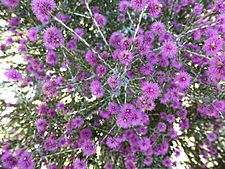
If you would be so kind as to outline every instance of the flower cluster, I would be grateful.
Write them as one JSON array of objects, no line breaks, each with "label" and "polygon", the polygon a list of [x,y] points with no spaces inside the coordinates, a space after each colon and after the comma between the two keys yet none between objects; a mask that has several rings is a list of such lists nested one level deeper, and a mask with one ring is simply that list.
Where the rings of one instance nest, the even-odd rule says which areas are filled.
[{"label": "flower cluster", "polygon": [[[53,169],[84,169],[92,167],[108,169],[179,168],[180,163],[189,168],[221,168],[225,162],[224,136],[225,100],[224,88],[225,74],[225,0],[210,1],[190,0],[126,0],[105,2],[101,1],[81,0],[77,1],[35,0],[30,1],[8,0],[2,0],[2,13],[8,24],[0,32],[0,39],[4,39],[0,47],[3,57],[14,56],[16,51],[25,61],[21,64],[12,64],[4,73],[8,80],[9,86],[15,84],[20,102],[14,104],[5,100],[0,102],[0,110],[5,110],[13,107],[9,114],[1,114],[0,119],[9,122],[1,128],[7,131],[1,143],[0,166],[7,169],[17,168],[22,169],[30,169],[43,167]],[[179,156],[186,153],[189,162],[183,162]],[[2,33],[7,36],[2,38]]]}]

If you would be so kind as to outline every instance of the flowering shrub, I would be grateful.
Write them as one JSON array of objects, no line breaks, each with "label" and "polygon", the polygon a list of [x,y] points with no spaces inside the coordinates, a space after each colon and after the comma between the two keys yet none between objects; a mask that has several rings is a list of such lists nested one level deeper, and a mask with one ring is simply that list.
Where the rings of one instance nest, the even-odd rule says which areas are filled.
[{"label": "flowering shrub", "polygon": [[[1,167],[9,169],[13,168],[28,169],[46,167],[52,169],[61,168],[70,169],[100,168],[109,169],[163,168],[176,167],[180,162],[180,154],[184,152],[189,160],[181,163],[188,168],[223,168],[225,163],[224,134],[224,126],[225,104],[224,96],[225,64],[224,44],[225,32],[225,0],[219,0],[121,0],[95,1],[73,0],[1,0],[1,18],[8,22],[7,26],[0,29],[2,33],[7,31],[7,36],[0,46],[4,58],[10,55],[20,54],[24,58],[25,64],[13,65],[5,73],[9,81],[19,87],[18,96],[22,101],[14,104],[1,100],[1,111],[12,107],[12,112],[5,115],[1,114],[1,120],[9,122],[1,124],[4,137],[1,143]],[[12,52],[11,48],[17,48],[17,52]]]}]

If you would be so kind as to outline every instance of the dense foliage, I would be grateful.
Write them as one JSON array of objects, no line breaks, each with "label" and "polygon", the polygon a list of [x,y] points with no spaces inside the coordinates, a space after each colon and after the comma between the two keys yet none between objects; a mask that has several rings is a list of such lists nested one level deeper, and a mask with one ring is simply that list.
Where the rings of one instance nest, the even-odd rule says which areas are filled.
[{"label": "dense foliage", "polygon": [[[180,162],[183,167],[192,168],[225,168],[224,129],[225,101],[224,95],[225,65],[224,43],[225,33],[225,0],[92,0],[1,0],[0,13],[0,18],[8,22],[7,26],[0,28],[1,40],[0,49],[3,53],[2,58],[19,54],[24,58],[24,64],[12,65],[5,73],[10,83],[6,84],[17,86],[19,102],[14,104],[1,99],[0,106],[2,111],[11,108],[11,112],[7,114],[1,113],[1,129],[3,137],[1,144],[1,167],[9,169],[15,168],[24,169],[29,169],[45,167],[52,169],[83,169],[92,167],[96,169],[123,169],[163,168],[176,167]],[[182,163],[180,154],[185,154],[189,159]]]}]

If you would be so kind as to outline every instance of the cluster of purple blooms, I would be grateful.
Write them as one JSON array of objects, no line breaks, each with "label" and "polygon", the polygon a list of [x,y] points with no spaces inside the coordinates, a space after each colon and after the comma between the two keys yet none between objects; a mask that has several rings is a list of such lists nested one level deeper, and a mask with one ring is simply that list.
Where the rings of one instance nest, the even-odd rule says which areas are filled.
[{"label": "cluster of purple blooms", "polygon": [[[8,80],[18,84],[22,90],[26,87],[34,87],[38,94],[37,101],[42,102],[27,109],[33,117],[31,121],[35,131],[30,137],[35,137],[34,144],[20,149],[16,149],[10,145],[10,138],[1,149],[1,166],[7,169],[17,168],[24,169],[32,169],[39,166],[43,159],[49,159],[45,165],[51,169],[63,168],[68,169],[87,169],[90,159],[105,169],[121,168],[132,169],[147,167],[160,168],[177,167],[177,161],[171,155],[180,156],[180,150],[171,148],[173,141],[177,141],[191,129],[199,117],[203,119],[211,119],[207,127],[213,131],[206,131],[200,145],[201,150],[199,155],[208,160],[210,155],[217,155],[218,151],[215,146],[224,127],[222,123],[225,115],[225,99],[221,93],[225,90],[219,85],[225,81],[225,55],[224,51],[225,25],[225,0],[218,0],[208,6],[195,0],[182,0],[178,1],[166,0],[121,0],[117,6],[119,22],[132,24],[126,30],[122,29],[113,32],[106,36],[106,28],[110,23],[110,15],[101,13],[100,6],[88,6],[92,3],[87,0],[81,0],[80,5],[87,11],[77,16],[91,20],[94,28],[98,34],[98,39],[102,38],[101,43],[93,44],[86,39],[90,39],[86,27],[71,28],[67,25],[74,21],[72,16],[62,13],[55,0],[32,0],[28,5],[36,18],[35,22],[43,24],[43,29],[32,24],[25,33],[21,31],[22,23],[28,18],[11,17],[8,21],[8,30],[13,35],[6,38],[6,42],[0,45],[0,50],[4,53],[12,47],[18,46],[18,53],[22,55],[27,63],[23,71],[12,68],[6,70],[5,74]],[[168,20],[181,11],[189,11],[195,20],[190,27],[180,24],[178,20]],[[11,12],[23,2],[18,0],[0,0]],[[55,161],[52,157],[69,155],[64,162]],[[62,101],[66,98],[71,98],[70,102]],[[215,15],[211,21],[206,17]],[[33,146],[37,146],[39,150],[34,150]],[[99,156],[104,159],[99,163]],[[33,45],[38,47],[34,52]],[[200,166],[207,167],[203,162]],[[171,16],[166,16],[169,10]],[[198,92],[201,88],[206,91]],[[216,93],[213,97],[209,93]],[[118,158],[116,163],[114,157]]]}]

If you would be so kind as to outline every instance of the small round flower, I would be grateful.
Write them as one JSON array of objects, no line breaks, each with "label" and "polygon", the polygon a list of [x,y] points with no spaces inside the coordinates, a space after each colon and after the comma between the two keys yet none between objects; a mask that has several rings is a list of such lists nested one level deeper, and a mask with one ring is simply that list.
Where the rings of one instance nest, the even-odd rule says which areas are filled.
[{"label": "small round flower", "polygon": [[1,0],[2,4],[6,6],[10,9],[13,9],[19,4],[20,0]]},{"label": "small round flower", "polygon": [[170,167],[172,162],[171,161],[169,157],[167,157],[163,159],[162,164],[166,167]]},{"label": "small round flower", "polygon": [[158,88],[158,84],[154,83],[151,83],[147,82],[143,84],[142,87],[143,95],[144,95],[149,98],[153,100],[159,97],[160,91],[159,86]]},{"label": "small round flower", "polygon": [[46,120],[42,118],[38,119],[37,119],[35,123],[36,126],[39,131],[46,131],[46,130],[48,126],[48,124]]},{"label": "small round flower", "polygon": [[51,28],[47,28],[44,33],[43,37],[44,43],[46,47],[46,48],[51,49],[57,48],[62,46],[64,42],[64,38],[61,32],[62,31],[55,27],[49,27]]},{"label": "small round flower", "polygon": [[118,57],[120,62],[123,64],[128,64],[132,62],[133,58],[133,57],[132,53],[126,50],[120,52]]},{"label": "small round flower", "polygon": [[86,140],[82,145],[81,147],[86,156],[89,156],[96,153],[96,145],[93,141],[89,140]]},{"label": "small round flower", "polygon": [[221,56],[215,57],[210,61],[210,65],[208,69],[208,74],[211,78],[215,79],[213,78],[225,80],[225,56],[223,55]]},{"label": "small round flower", "polygon": [[11,26],[16,26],[20,24],[21,23],[20,20],[21,22],[20,18],[17,17],[12,17],[8,22],[10,27]]},{"label": "small round flower", "polygon": [[163,132],[165,132],[167,127],[165,123],[161,122],[159,122],[157,126],[158,131]]},{"label": "small round flower", "polygon": [[104,27],[106,25],[107,21],[106,17],[100,14],[96,13],[95,15],[94,13],[94,17],[99,27]]},{"label": "small round flower", "polygon": [[82,117],[75,117],[77,118],[73,119],[73,121],[72,121],[74,126],[77,128],[83,127],[82,126],[84,123],[84,121]]},{"label": "small round flower", "polygon": [[224,43],[224,41],[220,38],[216,36],[212,36],[214,37],[209,37],[211,38],[207,39],[203,47],[204,52],[208,55],[215,55],[221,50]]},{"label": "small round flower", "polygon": [[128,1],[124,0],[122,0],[121,2],[120,0],[119,7],[119,11],[122,12],[126,11],[128,9],[129,5],[130,5]]},{"label": "small round flower", "polygon": [[159,35],[164,32],[165,32],[165,25],[160,21],[156,21],[158,22],[154,22],[151,26],[151,30],[155,35]]},{"label": "small round flower", "polygon": [[87,163],[85,159],[76,159],[74,163],[73,164],[73,168],[76,169],[87,169]]},{"label": "small round flower", "polygon": [[144,8],[147,4],[147,0],[131,0],[130,3],[132,8],[137,11],[141,11],[143,8],[144,10]]},{"label": "small round flower", "polygon": [[96,80],[92,82],[90,86],[91,90],[91,93],[97,98],[101,98],[104,94],[104,89],[101,84],[98,80]]},{"label": "small round flower", "polygon": [[32,28],[28,30],[27,34],[26,34],[28,38],[31,42],[35,42],[38,38],[38,29],[34,28]]},{"label": "small round flower", "polygon": [[33,169],[35,168],[35,164],[33,160],[32,154],[27,152],[24,152],[24,154],[23,152],[19,158],[18,163],[18,167],[22,169]]},{"label": "small round flower", "polygon": [[225,108],[225,102],[222,100],[217,100],[213,102],[213,107],[218,111],[219,111],[223,112]]},{"label": "small round flower", "polygon": [[149,13],[150,17],[158,17],[161,13],[161,8],[163,7],[161,3],[157,0],[150,0],[148,6]]},{"label": "small round flower", "polygon": [[207,137],[210,142],[215,141],[217,139],[217,135],[214,133],[211,133],[207,134]]},{"label": "small round flower", "polygon": [[14,69],[10,69],[6,70],[5,74],[8,79],[12,81],[21,81],[22,79],[22,74],[16,70]]},{"label": "small round flower", "polygon": [[108,162],[104,165],[104,169],[113,169],[113,164],[109,162]]},{"label": "small round flower", "polygon": [[166,41],[168,42],[164,42],[164,43],[161,50],[163,56],[165,57],[169,57],[170,58],[176,56],[177,52],[177,48],[176,44],[172,41]]},{"label": "small round flower", "polygon": [[58,61],[59,60],[57,55],[56,54],[53,50],[49,50],[46,57],[46,62],[51,65],[55,65]]},{"label": "small round flower", "polygon": [[98,65],[96,69],[96,73],[100,75],[105,75],[107,72],[107,67],[103,65]]},{"label": "small round flower", "polygon": [[117,103],[113,102],[110,102],[108,106],[108,110],[110,114],[118,114],[120,111],[120,107]]},{"label": "small round flower", "polygon": [[117,148],[119,144],[116,139],[112,138],[113,137],[108,137],[106,142],[107,146],[113,149]]},{"label": "small round flower", "polygon": [[151,157],[146,157],[144,160],[144,164],[148,166],[152,166],[151,165],[153,162],[153,158]]},{"label": "small round flower", "polygon": [[32,0],[31,5],[33,11],[35,15],[41,22],[45,24],[49,22],[51,13],[56,9],[56,2],[55,4],[54,0]]},{"label": "small round flower", "polygon": [[180,72],[175,78],[175,82],[181,89],[185,89],[189,87],[191,83],[191,77],[188,73],[184,72]]},{"label": "small round flower", "polygon": [[112,88],[115,88],[119,86],[121,82],[119,77],[115,76],[117,75],[113,75],[109,77],[107,81],[108,85]]},{"label": "small round flower", "polygon": [[10,152],[7,152],[3,154],[1,158],[2,164],[2,166],[6,169],[11,169],[16,167],[17,163],[17,159],[13,156],[12,156]]}]

